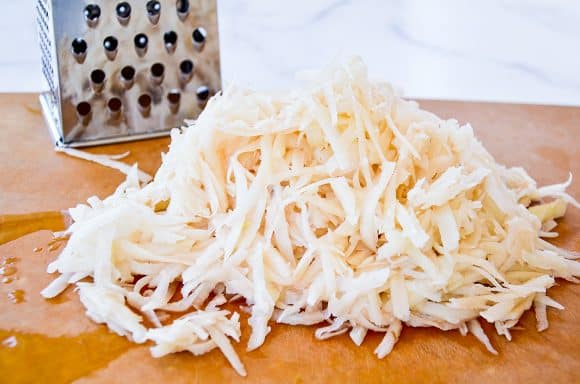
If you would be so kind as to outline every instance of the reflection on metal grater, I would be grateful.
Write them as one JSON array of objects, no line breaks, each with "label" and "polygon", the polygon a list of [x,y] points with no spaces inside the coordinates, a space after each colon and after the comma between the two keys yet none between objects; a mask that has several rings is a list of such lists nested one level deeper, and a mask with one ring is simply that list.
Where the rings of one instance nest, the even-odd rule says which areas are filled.
[{"label": "reflection on metal grater", "polygon": [[46,120],[57,146],[77,147],[133,140],[166,135],[171,128],[180,126],[183,120],[194,118],[200,113],[208,99],[221,88],[216,0],[159,0],[141,1],[94,0],[87,2],[73,2],[65,0],[37,0],[37,16],[42,54],[42,69],[49,90],[41,95],[41,102]]}]

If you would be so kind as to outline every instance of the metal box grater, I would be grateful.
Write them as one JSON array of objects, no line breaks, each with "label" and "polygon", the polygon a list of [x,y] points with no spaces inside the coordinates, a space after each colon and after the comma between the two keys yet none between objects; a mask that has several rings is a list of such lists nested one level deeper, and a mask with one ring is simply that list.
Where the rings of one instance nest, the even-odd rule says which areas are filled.
[{"label": "metal box grater", "polygon": [[40,100],[45,118],[57,145],[75,147],[112,143],[166,135],[171,128],[179,126],[185,118],[194,118],[200,113],[209,97],[219,91],[221,85],[216,0],[133,0],[129,1],[107,0],[37,0],[37,19],[42,55],[42,70],[49,90],[41,95]]}]

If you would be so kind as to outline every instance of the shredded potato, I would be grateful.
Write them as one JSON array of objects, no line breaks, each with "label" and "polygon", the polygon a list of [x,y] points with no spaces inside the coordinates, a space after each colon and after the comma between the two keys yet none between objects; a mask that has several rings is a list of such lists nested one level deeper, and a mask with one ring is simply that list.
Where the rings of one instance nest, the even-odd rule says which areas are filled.
[{"label": "shredded potato", "polygon": [[[249,309],[251,334],[246,348],[255,350],[265,342],[274,323],[320,325],[314,334],[321,340],[348,332],[355,345],[363,343],[368,330],[385,333],[375,352],[380,359],[392,352],[404,325],[470,332],[492,353],[497,353],[479,324],[480,318],[494,324],[498,333],[510,339],[510,331],[525,310],[534,305],[540,331],[548,326],[546,307],[562,307],[545,294],[558,278],[574,281],[580,270],[574,255],[541,239],[564,212],[566,203],[580,205],[564,191],[571,182],[539,188],[523,169],[499,166],[474,136],[471,126],[440,118],[399,97],[387,83],[369,82],[364,64],[354,57],[346,65],[313,73],[306,88],[287,94],[260,93],[231,87],[211,100],[199,119],[184,130],[173,130],[170,149],[152,182],[142,187],[136,167],[130,170],[127,180],[107,199],[93,198],[69,211],[74,221],[67,246],[47,270],[62,274],[42,293],[49,298],[59,294],[69,284],[75,284],[89,317],[138,343],[151,342],[154,357],[185,350],[197,356],[218,347],[241,376],[245,369],[230,342],[240,338],[239,314],[221,308],[231,298],[244,298]],[[533,202],[540,202],[555,197],[553,205],[528,209]],[[165,320],[172,311],[189,313],[169,323]]]}]

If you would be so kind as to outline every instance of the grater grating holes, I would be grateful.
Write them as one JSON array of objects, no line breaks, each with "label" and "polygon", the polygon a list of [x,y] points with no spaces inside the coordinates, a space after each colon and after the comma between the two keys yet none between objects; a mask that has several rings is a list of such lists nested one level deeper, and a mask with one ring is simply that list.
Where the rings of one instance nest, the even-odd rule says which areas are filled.
[{"label": "grater grating holes", "polygon": [[[216,30],[216,0],[194,0],[201,2],[192,8],[193,2],[185,0],[85,0],[81,2],[68,0],[35,0],[35,17],[37,22],[42,59],[42,70],[47,90],[41,97],[43,110],[55,138],[64,145],[83,146],[93,142],[124,141],[131,137],[156,136],[164,133],[188,116],[195,116],[203,106],[212,90],[220,88],[219,63],[219,51],[215,39],[206,40],[206,33],[213,37]],[[204,43],[208,43],[203,55]]]}]

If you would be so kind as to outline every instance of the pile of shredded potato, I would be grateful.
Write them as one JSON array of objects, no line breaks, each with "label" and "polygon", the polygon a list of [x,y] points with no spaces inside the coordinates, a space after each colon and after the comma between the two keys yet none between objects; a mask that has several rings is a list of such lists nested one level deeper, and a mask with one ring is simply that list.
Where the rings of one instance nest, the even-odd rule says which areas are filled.
[{"label": "pile of shredded potato", "polygon": [[[317,325],[315,335],[319,340],[345,333],[359,346],[369,330],[385,333],[375,352],[380,359],[391,353],[404,325],[470,332],[496,354],[480,325],[479,318],[493,324],[498,333],[510,339],[510,330],[525,311],[534,305],[540,331],[547,327],[546,307],[563,308],[545,294],[558,278],[574,281],[580,270],[577,254],[555,247],[541,238],[556,236],[554,219],[563,215],[567,204],[580,205],[564,191],[571,182],[539,188],[523,169],[499,166],[474,136],[471,126],[440,118],[399,97],[388,84],[369,81],[363,62],[353,57],[346,65],[310,74],[307,86],[297,92],[282,94],[263,93],[231,88],[213,98],[198,120],[185,129],[172,131],[171,147],[152,182],[142,186],[135,166],[114,194],[103,200],[94,197],[69,211],[74,220],[66,248],[47,270],[61,274],[42,294],[50,298],[74,283],[90,318],[137,343],[152,342],[151,353],[156,357],[184,350],[199,355],[218,347],[241,376],[246,372],[230,341],[240,341],[240,315],[221,308],[229,301],[243,298],[248,306],[251,332],[248,351],[263,345],[273,323]],[[171,322],[171,312],[187,314]]]}]

